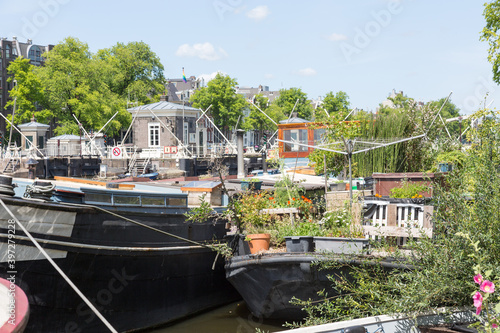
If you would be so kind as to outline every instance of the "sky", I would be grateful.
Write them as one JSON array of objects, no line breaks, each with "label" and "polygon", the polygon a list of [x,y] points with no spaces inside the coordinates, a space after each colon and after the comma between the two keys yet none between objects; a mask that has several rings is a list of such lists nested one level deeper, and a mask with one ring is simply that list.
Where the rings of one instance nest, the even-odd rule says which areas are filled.
[{"label": "sky", "polygon": [[299,88],[312,99],[323,97],[329,92],[343,91],[348,94],[351,106],[373,112],[387,98],[393,89],[419,101],[426,102],[446,97],[451,93],[451,101],[460,108],[460,114],[471,114],[481,107],[500,108],[500,87],[492,81],[492,67],[487,58],[488,44],[478,39],[485,24],[483,15],[484,0],[453,1],[449,0],[315,0],[308,1],[288,0],[261,1],[257,0],[140,0],[20,0],[12,1],[2,0],[0,4],[0,37],[16,37],[24,43],[28,38],[38,45],[57,44],[70,35],[88,44],[92,52],[121,43],[140,41],[146,42],[161,60],[166,78],[181,78],[183,67],[187,76],[213,77],[214,73],[221,72],[235,79],[240,87],[268,86],[270,90]]}]

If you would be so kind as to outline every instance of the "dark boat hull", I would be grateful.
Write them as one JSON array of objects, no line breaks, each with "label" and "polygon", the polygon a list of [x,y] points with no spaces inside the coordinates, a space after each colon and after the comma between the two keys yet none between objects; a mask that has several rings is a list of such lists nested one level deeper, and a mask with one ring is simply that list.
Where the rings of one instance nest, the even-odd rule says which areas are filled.
[{"label": "dark boat hull", "polygon": [[[76,286],[88,297],[107,320],[119,331],[128,331],[161,325],[238,299],[239,295],[225,278],[224,263],[221,258],[216,259],[216,253],[207,248],[158,233],[90,207],[61,205],[5,197],[1,198],[33,235]],[[108,332],[107,328],[38,251],[20,229],[16,227],[15,244],[15,269],[16,283],[27,293],[32,309],[27,331],[40,332]],[[185,223],[182,215],[130,213],[127,217],[170,233],[203,243],[209,240],[222,238],[225,233],[224,224],[207,222],[194,224]],[[0,246],[6,247],[8,215],[0,206]],[[0,262],[0,276],[5,277],[10,270],[5,255]]]},{"label": "dark boat hull", "polygon": [[[265,254],[236,256],[226,261],[226,276],[228,280],[240,294],[254,316],[265,319],[276,319],[290,321],[301,321],[307,314],[298,306],[290,303],[294,297],[301,300],[319,301],[325,298],[317,293],[323,291],[327,293],[329,297],[336,295],[332,280],[342,276],[349,279],[350,271],[349,265],[362,265],[363,259],[350,256],[342,256],[331,254],[326,255],[317,253],[269,253]],[[401,269],[411,269],[411,267],[398,263],[383,261],[372,261],[372,265],[380,265],[384,270]],[[333,268],[322,269],[315,262],[334,261],[343,265],[337,265]]]},{"label": "dark boat hull", "polygon": [[301,299],[320,299],[317,293],[322,290],[331,291],[332,282],[328,279],[328,275],[336,272],[329,270],[321,270],[311,263],[319,258],[313,254],[309,255],[305,253],[274,253],[274,254],[254,256],[250,255],[234,257],[226,262],[226,277],[239,293],[245,301],[252,314],[258,318],[288,320],[294,321],[303,319],[305,315],[300,306],[293,305],[289,302],[295,297]]}]

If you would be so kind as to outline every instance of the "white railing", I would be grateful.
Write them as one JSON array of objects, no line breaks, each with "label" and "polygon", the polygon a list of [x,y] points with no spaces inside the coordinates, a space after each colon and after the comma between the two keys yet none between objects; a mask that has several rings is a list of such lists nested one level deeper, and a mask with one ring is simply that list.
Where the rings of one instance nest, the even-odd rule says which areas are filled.
[{"label": "white railing", "polygon": [[421,237],[424,235],[428,237],[432,237],[432,231],[431,218],[433,210],[433,206],[426,206],[422,204],[404,203],[391,203],[388,201],[374,201],[365,201],[365,204],[376,204],[375,210],[370,219],[366,219],[363,228],[365,232],[370,238],[375,239],[378,237],[384,237],[388,236],[397,237],[397,244],[404,245],[408,237]]}]

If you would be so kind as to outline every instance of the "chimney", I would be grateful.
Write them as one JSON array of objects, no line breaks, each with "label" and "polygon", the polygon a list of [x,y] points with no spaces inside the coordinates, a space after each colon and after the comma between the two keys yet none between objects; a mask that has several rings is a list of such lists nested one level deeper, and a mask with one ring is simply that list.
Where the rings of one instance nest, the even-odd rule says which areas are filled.
[{"label": "chimney", "polygon": [[161,95],[160,97],[160,101],[167,102],[168,102],[168,96],[166,95]]}]

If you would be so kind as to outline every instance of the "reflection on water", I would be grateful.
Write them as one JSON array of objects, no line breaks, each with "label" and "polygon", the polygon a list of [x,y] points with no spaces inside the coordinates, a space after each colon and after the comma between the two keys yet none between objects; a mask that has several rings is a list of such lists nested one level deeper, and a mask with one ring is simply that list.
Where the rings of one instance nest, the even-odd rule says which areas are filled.
[{"label": "reflection on water", "polygon": [[277,332],[287,329],[282,326],[283,322],[275,321],[263,321],[251,315],[244,302],[237,302],[194,317],[167,327],[151,331],[149,333],[185,333],[189,332],[218,333],[255,333],[257,327],[264,332]]}]

